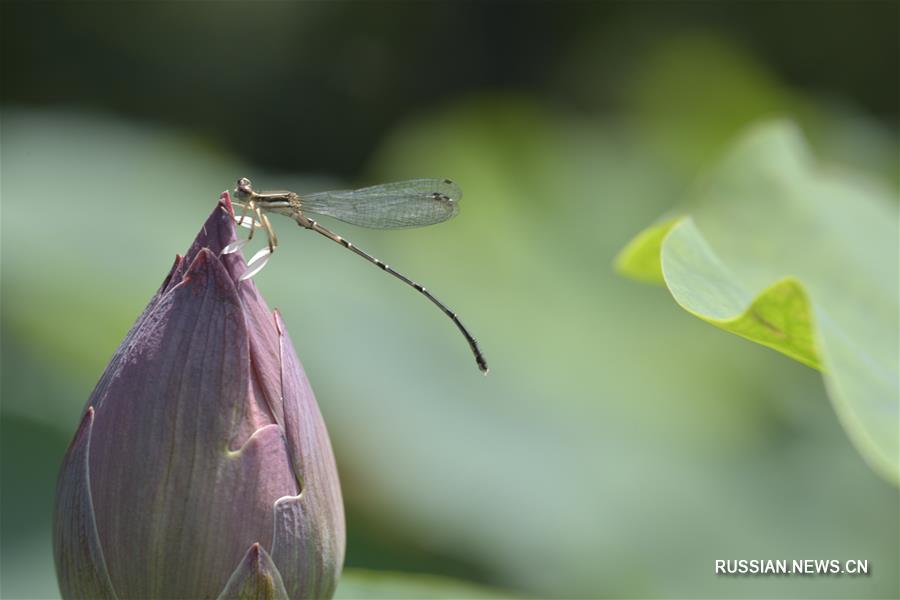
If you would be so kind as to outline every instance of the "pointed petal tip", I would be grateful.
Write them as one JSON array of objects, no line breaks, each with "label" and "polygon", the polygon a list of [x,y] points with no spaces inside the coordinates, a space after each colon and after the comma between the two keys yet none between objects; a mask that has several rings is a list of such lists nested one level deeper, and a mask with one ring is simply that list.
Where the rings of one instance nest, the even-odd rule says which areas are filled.
[{"label": "pointed petal tip", "polygon": [[230,197],[229,191],[225,190],[220,194],[219,199],[219,205],[223,207],[228,214],[233,218],[235,217],[232,203]]},{"label": "pointed petal tip", "polygon": [[251,571],[259,572],[263,570],[263,565],[260,563],[264,560],[262,554],[265,553],[258,542],[254,542],[249,548],[244,558],[244,563],[248,566]]},{"label": "pointed petal tip", "polygon": [[[207,218],[187,252],[177,266],[170,279],[169,288],[180,283],[187,269],[194,261],[201,249],[207,248],[217,255],[237,238],[233,218],[229,212],[231,205],[230,200],[226,203],[221,196],[213,210]],[[226,261],[229,271],[234,271],[234,263],[243,261]]]},{"label": "pointed petal tip", "polygon": [[240,302],[235,282],[228,268],[217,256],[212,249],[203,247],[199,249],[179,284],[198,290],[212,283],[222,298],[238,306]]},{"label": "pointed petal tip", "polygon": [[225,588],[219,596],[219,600],[242,599],[248,598],[272,600],[288,600],[288,595],[279,571],[269,554],[256,542],[249,548],[226,584]]},{"label": "pointed petal tip", "polygon": [[234,225],[232,204],[228,198],[220,197],[212,211],[202,226],[186,256],[187,261],[191,261],[200,248],[208,248],[217,254],[225,247],[236,239],[236,233]]},{"label": "pointed petal tip", "polygon": [[176,253],[173,263],[161,286],[159,291],[157,293],[159,294],[167,290],[172,285],[174,277],[179,272],[184,258],[179,254]]},{"label": "pointed petal tip", "polygon": [[199,275],[207,273],[209,268],[210,251],[206,248],[200,248],[196,253],[183,278],[183,282],[187,283]]},{"label": "pointed petal tip", "polygon": [[95,410],[93,405],[89,405],[78,425],[70,447],[69,452],[72,452],[74,447],[84,442],[90,438],[95,416]]},{"label": "pointed petal tip", "polygon": [[276,330],[279,337],[284,337],[284,332],[285,330],[283,318],[281,314],[279,309],[273,309],[273,314]]}]

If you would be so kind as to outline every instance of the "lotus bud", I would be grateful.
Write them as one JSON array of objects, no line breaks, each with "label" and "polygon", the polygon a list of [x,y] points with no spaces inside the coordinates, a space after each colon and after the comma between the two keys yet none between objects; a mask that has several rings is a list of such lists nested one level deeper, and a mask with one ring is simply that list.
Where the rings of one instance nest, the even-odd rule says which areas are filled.
[{"label": "lotus bud", "polygon": [[240,253],[221,252],[235,243],[234,212],[226,192],[184,257],[177,257],[169,275],[119,347],[94,390],[63,463],[58,482],[54,518],[54,555],[63,598],[328,598],[333,594],[343,563],[345,540],[344,514],[336,466],[325,426],[309,383],[278,312],[271,313],[251,280],[241,280],[246,268]]}]

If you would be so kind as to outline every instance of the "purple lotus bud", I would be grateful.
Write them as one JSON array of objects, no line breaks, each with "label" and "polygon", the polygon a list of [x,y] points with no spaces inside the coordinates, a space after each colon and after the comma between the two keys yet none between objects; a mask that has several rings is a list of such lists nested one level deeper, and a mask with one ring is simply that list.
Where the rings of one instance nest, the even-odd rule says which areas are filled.
[{"label": "purple lotus bud", "polygon": [[236,240],[230,200],[226,192],[184,258],[177,257],[169,275],[117,350],[91,396],[83,418],[64,460],[57,488],[54,530],[55,559],[62,596],[68,598],[323,598],[332,596],[342,567],[345,542],[343,506],[334,458],[322,416],[279,314],[270,312],[251,280],[239,280],[246,267],[240,255],[220,252]]}]

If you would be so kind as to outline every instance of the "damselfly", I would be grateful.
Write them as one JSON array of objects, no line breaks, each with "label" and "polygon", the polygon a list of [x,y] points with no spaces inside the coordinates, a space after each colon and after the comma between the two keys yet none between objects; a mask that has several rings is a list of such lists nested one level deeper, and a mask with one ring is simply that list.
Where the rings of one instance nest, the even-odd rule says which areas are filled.
[{"label": "damselfly", "polygon": [[307,216],[312,215],[325,215],[353,225],[379,229],[390,229],[419,227],[439,223],[457,215],[461,189],[449,179],[419,179],[379,185],[355,190],[321,192],[301,196],[291,191],[255,192],[248,178],[240,178],[237,183],[232,202],[243,210],[240,216],[234,216],[237,223],[250,229],[248,238],[229,245],[223,253],[236,252],[252,237],[255,229],[262,228],[267,233],[268,245],[251,259],[243,279],[251,277],[263,267],[279,243],[266,213],[277,213],[293,219],[300,226],[314,231],[352,251],[405,283],[426,297],[450,318],[468,342],[480,370],[485,374],[489,371],[486,361],[476,341],[455,313],[425,288]]}]

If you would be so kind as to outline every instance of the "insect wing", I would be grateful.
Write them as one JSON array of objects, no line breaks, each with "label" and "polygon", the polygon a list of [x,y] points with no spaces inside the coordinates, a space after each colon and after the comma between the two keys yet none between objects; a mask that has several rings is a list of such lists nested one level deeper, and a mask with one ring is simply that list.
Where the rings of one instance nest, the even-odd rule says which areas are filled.
[{"label": "insect wing", "polygon": [[461,189],[453,182],[446,179],[418,179],[379,185],[353,190],[322,192],[301,196],[301,208],[302,212],[328,216],[354,225],[378,229],[390,229],[419,227],[439,223],[453,217],[458,211],[458,202],[461,196]]}]

